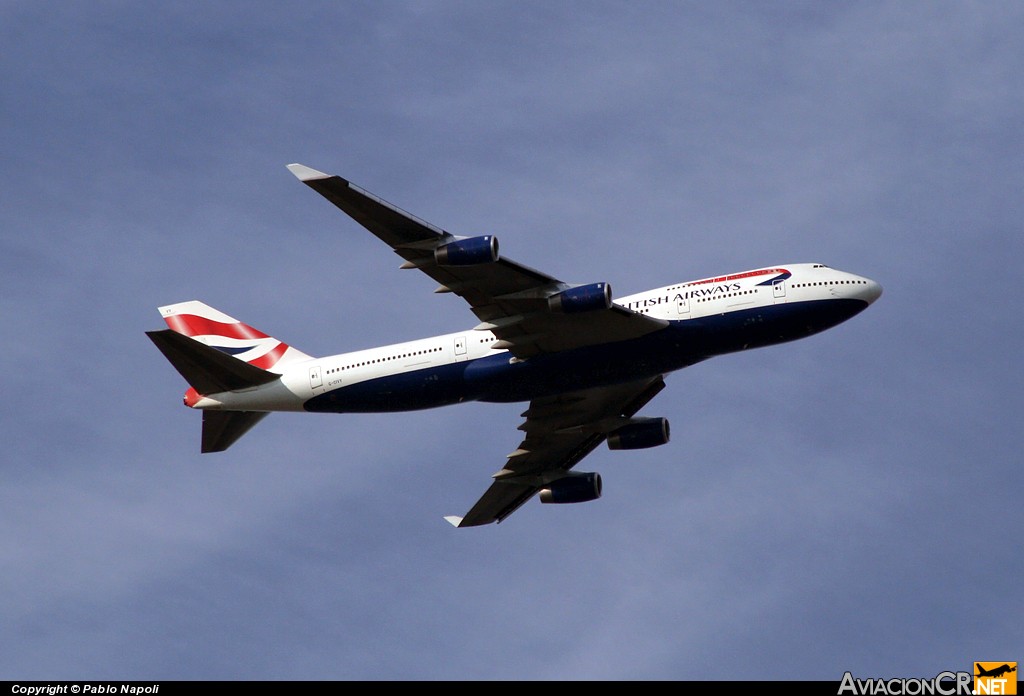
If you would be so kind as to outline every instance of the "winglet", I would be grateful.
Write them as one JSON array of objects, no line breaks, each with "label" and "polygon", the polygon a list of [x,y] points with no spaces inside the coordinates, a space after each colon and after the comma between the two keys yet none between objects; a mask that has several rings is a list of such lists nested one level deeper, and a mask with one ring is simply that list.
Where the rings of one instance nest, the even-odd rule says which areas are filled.
[{"label": "winglet", "polygon": [[325,173],[297,163],[287,164],[287,167],[299,180],[304,182],[310,180],[331,178],[331,175]]},{"label": "winglet", "polygon": [[448,522],[455,527],[459,527],[464,517],[456,516],[445,516],[444,519]]}]

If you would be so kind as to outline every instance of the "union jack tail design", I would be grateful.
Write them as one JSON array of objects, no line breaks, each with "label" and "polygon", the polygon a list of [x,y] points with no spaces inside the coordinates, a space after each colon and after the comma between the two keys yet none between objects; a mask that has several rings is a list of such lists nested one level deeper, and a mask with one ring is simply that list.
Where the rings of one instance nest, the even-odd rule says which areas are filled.
[{"label": "union jack tail design", "polygon": [[199,301],[188,301],[158,308],[170,330],[187,336],[254,366],[271,372],[280,373],[287,364],[302,360],[309,360],[310,356]]}]

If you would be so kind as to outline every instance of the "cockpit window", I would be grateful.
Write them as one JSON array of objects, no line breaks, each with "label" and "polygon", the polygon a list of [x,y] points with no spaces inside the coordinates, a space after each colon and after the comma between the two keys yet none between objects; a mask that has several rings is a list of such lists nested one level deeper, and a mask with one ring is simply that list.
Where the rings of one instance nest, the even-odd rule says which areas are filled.
[{"label": "cockpit window", "polygon": [[815,264],[814,263],[813,268],[830,268],[826,265],[822,264]]}]

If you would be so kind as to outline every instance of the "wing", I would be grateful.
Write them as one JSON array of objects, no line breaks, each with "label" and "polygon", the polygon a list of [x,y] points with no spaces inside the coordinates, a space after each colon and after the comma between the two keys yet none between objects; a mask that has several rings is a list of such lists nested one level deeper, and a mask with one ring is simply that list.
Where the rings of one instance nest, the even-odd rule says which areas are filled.
[{"label": "wing", "polygon": [[508,349],[515,357],[523,359],[539,354],[635,338],[667,326],[667,322],[636,313],[614,304],[606,308],[578,313],[569,313],[553,310],[548,300],[573,287],[548,275],[506,259],[471,265],[438,265],[435,250],[460,239],[409,214],[342,179],[298,164],[292,164],[287,167],[298,178],[323,196],[388,245],[405,260],[401,268],[418,268],[440,284],[435,292],[452,292],[464,298],[481,322],[476,328],[493,332],[499,340],[493,347]]},{"label": "wing", "polygon": [[518,428],[526,432],[526,437],[515,451],[510,454],[504,468],[494,475],[495,481],[464,518],[446,517],[453,525],[461,527],[482,525],[502,521],[552,481],[562,478],[580,461],[604,441],[609,433],[622,425],[665,387],[663,378],[659,377],[606,387],[601,387],[533,400],[523,415],[526,419]]}]

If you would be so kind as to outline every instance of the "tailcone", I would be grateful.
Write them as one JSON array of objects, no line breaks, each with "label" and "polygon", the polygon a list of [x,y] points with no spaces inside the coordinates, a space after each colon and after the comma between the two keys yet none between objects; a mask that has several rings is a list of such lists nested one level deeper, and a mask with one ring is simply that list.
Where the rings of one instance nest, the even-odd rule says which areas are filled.
[{"label": "tailcone", "polygon": [[184,393],[183,402],[187,407],[195,409],[204,409],[218,408],[223,406],[223,402],[217,400],[201,394],[194,388],[190,388]]},{"label": "tailcone", "polygon": [[190,408],[195,408],[198,402],[203,398],[196,389],[191,387],[185,392],[183,400],[184,404],[185,405]]}]

